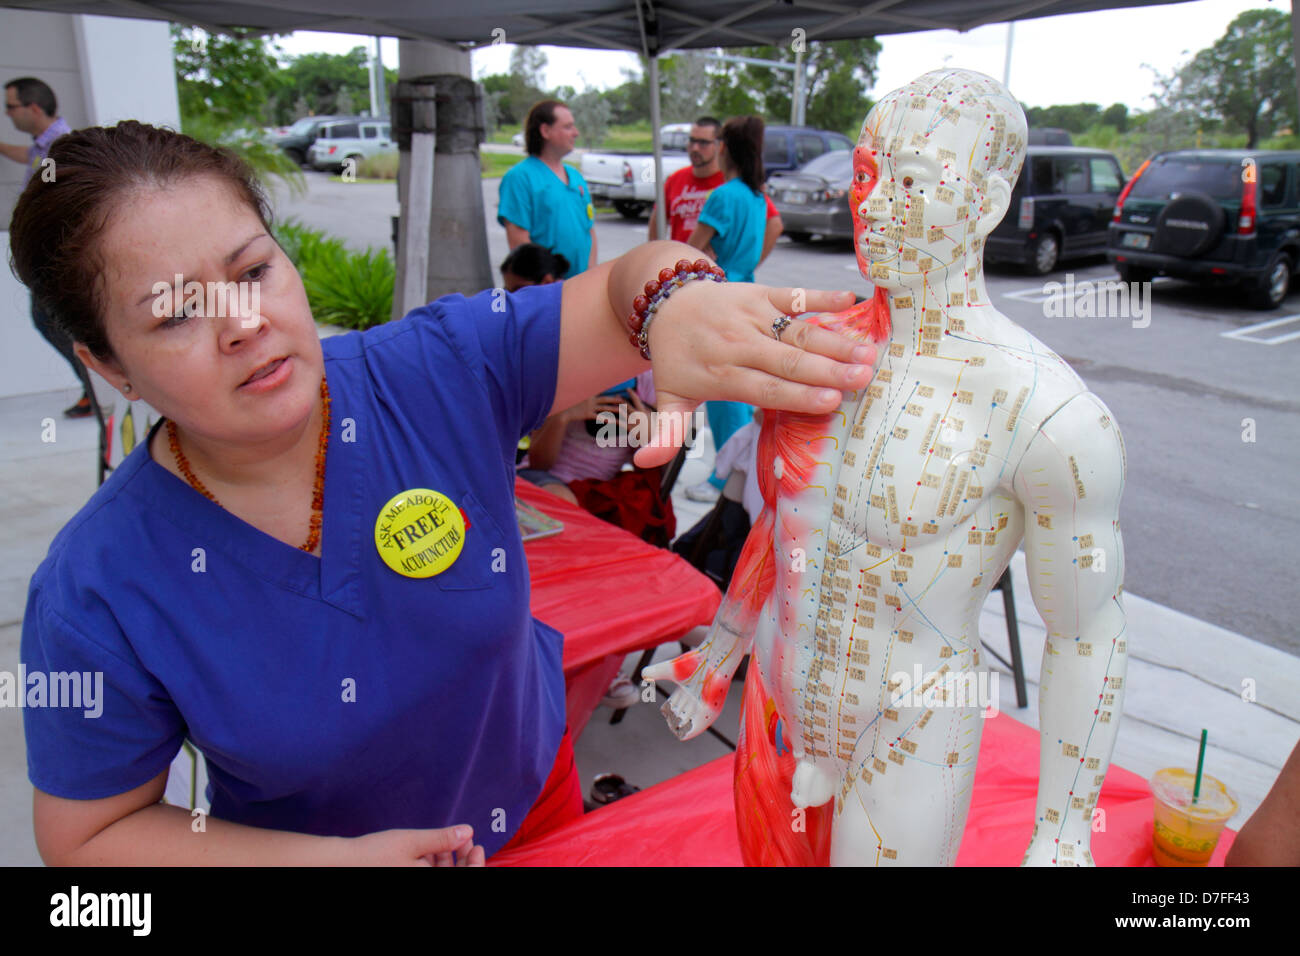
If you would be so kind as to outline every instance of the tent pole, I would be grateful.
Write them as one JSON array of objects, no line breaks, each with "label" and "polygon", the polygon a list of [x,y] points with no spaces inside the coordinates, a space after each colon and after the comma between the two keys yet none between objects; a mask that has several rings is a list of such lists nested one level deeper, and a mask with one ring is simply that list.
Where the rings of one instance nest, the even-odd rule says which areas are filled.
[{"label": "tent pole", "polygon": [[658,53],[649,57],[650,112],[652,128],[655,182],[655,211],[657,235],[664,238],[669,238],[664,195],[664,184],[661,134],[659,64]]}]

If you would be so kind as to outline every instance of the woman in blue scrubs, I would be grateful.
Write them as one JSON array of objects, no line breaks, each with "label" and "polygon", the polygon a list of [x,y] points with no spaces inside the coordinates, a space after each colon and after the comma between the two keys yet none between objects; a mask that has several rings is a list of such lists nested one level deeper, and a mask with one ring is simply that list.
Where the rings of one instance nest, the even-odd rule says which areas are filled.
[{"label": "woman in blue scrubs", "polygon": [[[57,181],[34,179],[18,201],[10,228],[16,272],[75,341],[78,356],[127,398],[146,400],[165,417],[58,535],[31,583],[20,652],[27,676],[25,726],[38,849],[50,864],[479,864],[533,821],[567,755],[560,635],[530,616],[528,570],[512,510],[514,447],[550,414],[652,367],[629,343],[625,318],[646,281],[694,251],[676,242],[653,242],[570,280],[506,295],[449,296],[371,331],[319,340],[299,275],[270,235],[265,199],[240,161],[179,134],[128,122],[73,132],[53,145]],[[776,341],[772,321],[792,307],[793,290],[693,281],[670,295],[653,322],[650,341],[661,412],[684,415],[709,396],[823,414],[868,379],[871,350],[797,321]],[[160,804],[169,764],[187,737],[203,751],[209,767],[211,814],[199,834],[188,811]],[[103,681],[93,710],[56,699],[55,674]],[[676,452],[668,445],[639,449],[636,462],[653,467]],[[849,294],[813,293],[809,308],[846,307]]]}]

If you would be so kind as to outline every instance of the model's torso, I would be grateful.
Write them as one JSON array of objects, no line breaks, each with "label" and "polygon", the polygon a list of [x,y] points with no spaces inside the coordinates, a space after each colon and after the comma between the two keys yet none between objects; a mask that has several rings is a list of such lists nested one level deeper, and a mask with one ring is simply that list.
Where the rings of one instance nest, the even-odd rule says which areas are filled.
[{"label": "model's torso", "polygon": [[836,412],[804,492],[778,500],[776,601],[755,646],[785,719],[800,725],[805,749],[816,757],[850,760],[869,729],[883,733],[899,687],[889,688],[893,675],[960,673],[977,665],[979,609],[1024,535],[1024,511],[1011,488],[1017,462],[1043,420],[1084,386],[1064,362],[1022,330],[1003,319],[1005,326],[984,337],[1004,344],[999,348],[920,330],[919,343],[892,342],[871,385]]}]

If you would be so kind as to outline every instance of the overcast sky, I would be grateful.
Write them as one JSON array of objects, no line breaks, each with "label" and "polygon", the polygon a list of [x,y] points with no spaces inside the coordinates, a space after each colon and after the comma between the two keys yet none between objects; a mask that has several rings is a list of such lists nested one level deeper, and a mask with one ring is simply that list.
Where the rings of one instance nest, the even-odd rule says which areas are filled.
[{"label": "overcast sky", "polygon": [[[1015,27],[1009,87],[1021,101],[1033,107],[1089,101],[1105,106],[1120,101],[1135,110],[1150,107],[1147,98],[1153,87],[1145,62],[1165,74],[1220,37],[1230,22],[1245,9],[1268,7],[1290,12],[1290,0],[1196,0],[1192,2],[1019,21]],[[1001,80],[1004,71],[1008,26],[1000,23],[965,33],[942,31],[882,36],[876,84],[869,94],[876,98],[927,71],[945,65],[979,70]],[[637,68],[637,59],[629,53],[543,47],[548,56],[547,82],[551,87],[567,84],[580,91],[589,86],[608,88],[623,83],[622,68]],[[314,32],[301,32],[278,41],[288,54],[317,51],[341,53],[360,43],[372,45],[370,38]],[[483,48],[473,54],[474,76],[508,71],[511,44]],[[383,40],[385,65],[397,66],[397,40]]]}]

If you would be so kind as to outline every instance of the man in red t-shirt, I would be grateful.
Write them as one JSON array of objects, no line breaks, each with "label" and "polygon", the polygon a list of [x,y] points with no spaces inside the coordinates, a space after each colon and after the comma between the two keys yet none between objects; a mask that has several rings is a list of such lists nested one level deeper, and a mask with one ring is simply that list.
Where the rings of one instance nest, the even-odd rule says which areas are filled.
[{"label": "man in red t-shirt", "polygon": [[[725,176],[720,167],[719,158],[721,124],[716,118],[706,116],[697,119],[691,128],[688,149],[690,165],[670,175],[665,182],[665,190],[670,238],[685,243],[695,227],[706,199],[712,190],[725,183]],[[769,198],[765,197],[767,202],[767,223],[761,259],[765,259],[783,230],[783,225],[777,210]],[[648,239],[653,240],[659,238],[654,210],[651,211]]]}]

